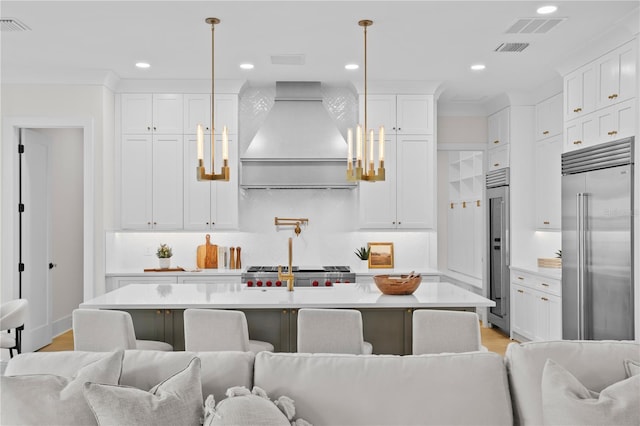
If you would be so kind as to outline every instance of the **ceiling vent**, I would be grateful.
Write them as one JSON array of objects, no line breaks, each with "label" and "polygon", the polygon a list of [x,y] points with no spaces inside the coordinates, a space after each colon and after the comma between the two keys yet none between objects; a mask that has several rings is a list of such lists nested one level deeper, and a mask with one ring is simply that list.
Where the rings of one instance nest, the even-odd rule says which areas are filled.
[{"label": "ceiling vent", "polygon": [[271,63],[275,65],[305,65],[305,54],[278,54],[276,55],[271,55]]},{"label": "ceiling vent", "polygon": [[504,32],[508,34],[545,34],[567,19],[568,18],[520,18]]},{"label": "ceiling vent", "polygon": [[21,22],[14,18],[0,18],[0,31],[27,31],[31,29]]},{"label": "ceiling vent", "polygon": [[496,52],[521,52],[529,46],[529,43],[503,43],[498,46],[498,47],[493,50]]}]

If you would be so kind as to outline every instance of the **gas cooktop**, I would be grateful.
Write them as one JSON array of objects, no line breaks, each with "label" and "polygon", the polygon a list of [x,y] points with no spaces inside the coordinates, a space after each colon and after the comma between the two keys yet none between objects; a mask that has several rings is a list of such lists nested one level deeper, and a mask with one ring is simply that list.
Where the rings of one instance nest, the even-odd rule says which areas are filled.
[{"label": "gas cooktop", "polygon": [[[350,268],[347,266],[293,266],[292,268],[294,273],[314,273],[341,272],[346,273],[350,272]],[[279,271],[277,266],[252,266],[247,269],[246,273],[258,273],[262,272],[271,273]],[[288,270],[288,266],[283,265],[282,269],[284,273]]]}]

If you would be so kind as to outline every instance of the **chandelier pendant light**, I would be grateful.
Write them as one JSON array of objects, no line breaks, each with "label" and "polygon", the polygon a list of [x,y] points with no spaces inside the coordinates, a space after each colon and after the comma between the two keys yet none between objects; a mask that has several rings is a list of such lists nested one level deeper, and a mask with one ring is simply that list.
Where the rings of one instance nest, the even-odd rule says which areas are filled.
[{"label": "chandelier pendant light", "polygon": [[379,164],[376,172],[374,162],[374,129],[368,129],[367,122],[367,28],[374,23],[370,20],[361,20],[357,23],[364,29],[364,126],[358,125],[356,128],[356,157],[354,165],[353,148],[353,129],[348,129],[347,177],[347,181],[385,181],[384,155],[384,127],[380,126],[378,132],[378,150]]},{"label": "chandelier pendant light", "polygon": [[220,19],[212,17],[206,19],[205,22],[211,25],[211,47],[212,51],[211,58],[211,148],[211,173],[206,173],[204,165],[204,133],[202,124],[198,124],[196,133],[197,139],[197,156],[198,160],[197,173],[197,181],[212,181],[216,180],[229,181],[228,152],[228,131],[226,126],[223,126],[222,137],[222,153],[223,163],[220,173],[215,173],[215,148],[214,104],[215,89],[214,70],[214,39],[215,25],[220,23]]}]

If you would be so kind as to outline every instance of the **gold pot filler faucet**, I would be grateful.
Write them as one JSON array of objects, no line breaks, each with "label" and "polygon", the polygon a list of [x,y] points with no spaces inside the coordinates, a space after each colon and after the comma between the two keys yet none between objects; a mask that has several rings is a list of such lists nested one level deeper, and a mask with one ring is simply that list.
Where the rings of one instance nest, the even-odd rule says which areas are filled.
[{"label": "gold pot filler faucet", "polygon": [[[281,265],[278,266],[278,280],[287,282],[287,287],[288,291],[294,291],[294,277],[292,265],[292,240],[291,236],[288,240],[288,273],[283,274]],[[275,217],[275,225],[278,226],[284,225],[295,226],[294,231],[297,237],[301,232],[300,224],[308,224],[308,218],[281,218]]]}]

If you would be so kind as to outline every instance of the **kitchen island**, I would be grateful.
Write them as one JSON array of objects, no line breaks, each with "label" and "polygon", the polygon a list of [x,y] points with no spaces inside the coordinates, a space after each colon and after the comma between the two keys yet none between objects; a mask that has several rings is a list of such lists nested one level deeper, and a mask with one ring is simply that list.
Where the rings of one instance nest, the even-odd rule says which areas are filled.
[{"label": "kitchen island", "polygon": [[331,287],[298,287],[292,293],[283,288],[250,288],[240,283],[218,284],[131,284],[82,303],[79,308],[115,309],[128,311],[132,315],[137,338],[167,341],[177,350],[184,349],[183,310],[189,308],[232,309],[242,310],[246,314],[251,338],[271,342],[277,351],[296,351],[297,310],[303,308],[352,308],[362,311],[365,339],[373,344],[375,353],[409,354],[411,350],[412,313],[414,309],[472,310],[495,306],[495,302],[446,282],[424,282],[412,295],[400,296],[383,295],[372,282],[359,282],[351,284],[336,284]]}]

